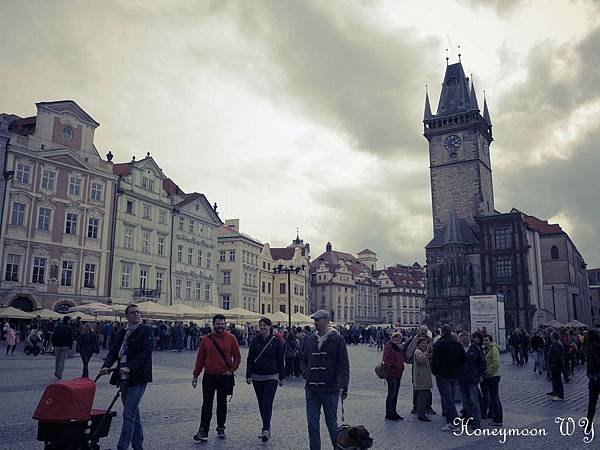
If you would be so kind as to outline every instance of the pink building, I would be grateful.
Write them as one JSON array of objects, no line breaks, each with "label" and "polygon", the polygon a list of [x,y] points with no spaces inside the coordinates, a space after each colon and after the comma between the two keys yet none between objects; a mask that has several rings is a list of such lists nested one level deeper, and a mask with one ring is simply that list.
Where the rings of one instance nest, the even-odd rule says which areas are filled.
[{"label": "pink building", "polygon": [[0,236],[0,259],[2,266],[0,282],[0,304],[31,311],[42,307],[59,311],[89,301],[106,301],[108,296],[110,254],[116,179],[112,169],[112,155],[107,155],[108,161],[102,159],[94,145],[94,133],[99,124],[72,100],[37,103],[37,116],[24,118],[0,113],[1,133],[5,138],[6,148],[5,170],[9,179],[3,194]]}]

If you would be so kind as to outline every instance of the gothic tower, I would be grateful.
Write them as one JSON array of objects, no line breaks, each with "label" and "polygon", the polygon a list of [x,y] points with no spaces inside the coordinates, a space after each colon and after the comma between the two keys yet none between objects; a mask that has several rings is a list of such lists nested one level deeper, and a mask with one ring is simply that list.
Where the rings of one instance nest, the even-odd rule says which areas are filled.
[{"label": "gothic tower", "polygon": [[442,323],[449,323],[457,329],[469,329],[469,295],[481,294],[481,259],[477,218],[494,214],[494,204],[491,167],[489,148],[492,141],[492,127],[486,100],[481,115],[473,82],[466,77],[460,60],[457,64],[447,65],[436,115],[432,114],[428,94],[426,94],[424,117],[424,134],[429,144],[434,239],[426,247],[428,285],[426,306],[429,325],[438,326]]}]

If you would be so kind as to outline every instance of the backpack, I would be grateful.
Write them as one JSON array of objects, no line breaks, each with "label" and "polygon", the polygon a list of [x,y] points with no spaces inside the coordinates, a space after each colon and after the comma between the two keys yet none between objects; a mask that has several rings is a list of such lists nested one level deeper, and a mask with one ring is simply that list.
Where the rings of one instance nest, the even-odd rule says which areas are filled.
[{"label": "backpack", "polygon": [[389,368],[382,360],[375,368],[374,370],[377,377],[381,379],[386,379],[388,375],[389,372]]},{"label": "backpack", "polygon": [[410,358],[406,357],[408,349],[413,340],[416,336],[416,335],[410,339],[405,342],[402,346],[402,350],[404,361],[405,362],[409,364],[413,364],[414,362],[414,351]]}]

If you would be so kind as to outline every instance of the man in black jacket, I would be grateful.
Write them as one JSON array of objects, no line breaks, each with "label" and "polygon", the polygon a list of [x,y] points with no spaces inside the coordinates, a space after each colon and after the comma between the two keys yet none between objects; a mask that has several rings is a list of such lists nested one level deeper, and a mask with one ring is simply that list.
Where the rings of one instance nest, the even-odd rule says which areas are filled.
[{"label": "man in black jacket", "polygon": [[466,362],[466,355],[461,345],[451,337],[451,327],[446,324],[441,327],[441,337],[433,347],[433,351],[431,368],[432,374],[436,376],[436,382],[441,398],[442,408],[445,414],[447,425],[441,428],[444,431],[454,431],[456,428],[453,423],[454,419],[458,416],[454,402],[455,390],[455,386],[459,373],[459,368]]},{"label": "man in black jacket", "polygon": [[310,450],[321,450],[320,427],[320,411],[322,406],[330,438],[335,448],[338,430],[337,417],[338,400],[340,396],[345,399],[348,391],[349,377],[349,362],[346,345],[343,337],[334,329],[329,327],[330,314],[325,310],[319,310],[313,316],[317,332],[313,335],[305,338],[300,360],[302,374],[306,381],[305,387],[307,420],[310,446]]},{"label": "man in black jacket", "polygon": [[55,376],[57,380],[61,380],[63,372],[65,360],[69,353],[73,344],[73,329],[70,325],[71,318],[68,316],[64,316],[62,322],[57,326],[52,335],[51,340],[55,350]]},{"label": "man in black jacket", "polygon": [[102,375],[107,374],[110,367],[117,361],[119,370],[111,378],[111,384],[119,384],[121,391],[122,401],[124,406],[122,431],[117,446],[117,450],[127,450],[131,444],[134,450],[143,449],[143,432],[139,412],[139,406],[148,382],[152,382],[152,353],[154,341],[152,329],[148,326],[142,323],[139,308],[134,304],[129,304],[125,311],[128,322],[127,326],[120,331],[117,337],[113,342],[100,372]]},{"label": "man in black jacket", "polygon": [[[472,426],[475,428],[481,428],[481,409],[479,399],[480,394],[478,388],[479,383],[483,382],[486,372],[486,365],[484,353],[477,343],[471,341],[471,336],[466,331],[459,334],[459,340],[466,354],[466,360],[459,370],[459,384],[463,406],[466,412],[466,416],[473,419]],[[477,339],[481,342],[481,334],[477,332],[473,334],[473,339]]]}]

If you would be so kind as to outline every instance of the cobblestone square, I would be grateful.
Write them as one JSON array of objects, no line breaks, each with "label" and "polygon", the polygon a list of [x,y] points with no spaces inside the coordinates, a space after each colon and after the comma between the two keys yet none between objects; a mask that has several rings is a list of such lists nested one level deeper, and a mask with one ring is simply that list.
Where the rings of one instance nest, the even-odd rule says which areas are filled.
[{"label": "cobblestone square", "polygon": [[[499,443],[500,437],[457,436],[439,430],[444,423],[437,391],[433,389],[433,404],[438,413],[429,424],[420,422],[410,413],[412,398],[410,366],[405,369],[399,397],[398,412],[406,419],[402,422],[388,422],[384,420],[386,388],[385,383],[375,377],[373,370],[382,353],[368,346],[349,346],[351,373],[349,396],[345,403],[346,423],[365,425],[374,439],[374,449],[427,448],[445,449],[460,448],[550,448],[554,449],[597,448],[596,439],[585,445],[583,430],[577,428],[571,437],[561,435],[554,417],[583,417],[587,403],[587,380],[584,369],[578,368],[571,382],[565,385],[565,402],[555,403],[545,394],[551,387],[542,375],[533,374],[531,361],[528,367],[516,367],[511,363],[509,355],[503,355],[502,375],[500,393],[504,411],[504,429],[545,429],[548,435],[539,437],[507,436],[505,443]],[[261,426],[256,400],[251,386],[246,385],[243,378],[247,349],[242,348],[242,364],[237,377],[235,393],[228,406],[227,439],[222,442],[216,438],[214,417],[208,443],[194,443],[192,437],[198,428],[202,391],[192,389],[190,381],[195,352],[186,351],[182,353],[154,352],[154,382],[148,386],[141,407],[146,449],[306,449],[308,445],[304,404],[304,383],[300,379],[288,381],[277,393],[275,400],[271,440],[263,445],[258,438]],[[50,355],[26,357],[19,346],[16,357],[6,357],[0,347],[0,388],[3,412],[0,421],[0,449],[12,450],[42,448],[42,443],[35,440],[37,425],[31,416],[47,384],[52,382],[54,358]],[[115,392],[105,377],[98,384],[94,407],[106,409]],[[121,424],[122,407],[119,401],[116,408],[118,415],[113,422],[109,437],[101,440],[102,448],[115,448]],[[64,380],[80,376],[81,362],[79,358],[67,359]],[[102,362],[100,356],[95,356],[90,363],[91,374],[96,375]],[[321,428],[323,443],[328,442],[323,418]]]}]

